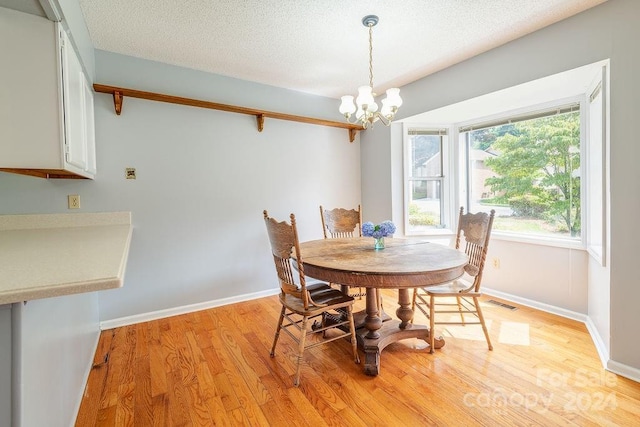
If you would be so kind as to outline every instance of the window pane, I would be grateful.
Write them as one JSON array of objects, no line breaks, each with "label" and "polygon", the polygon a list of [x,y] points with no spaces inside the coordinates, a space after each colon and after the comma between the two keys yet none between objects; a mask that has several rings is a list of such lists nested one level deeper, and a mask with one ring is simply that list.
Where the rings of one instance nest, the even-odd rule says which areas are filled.
[{"label": "window pane", "polygon": [[494,230],[499,231],[573,238],[580,238],[580,130],[580,112],[571,112],[473,131],[469,132],[469,210],[473,212],[496,210]]},{"label": "window pane", "polygon": [[409,224],[412,231],[418,231],[441,227],[442,222],[441,215],[441,180],[416,180],[409,183],[410,190],[409,205]]},{"label": "window pane", "polygon": [[425,177],[438,177],[442,176],[442,137],[437,135],[410,135],[410,145],[411,177],[415,177],[420,178]]}]

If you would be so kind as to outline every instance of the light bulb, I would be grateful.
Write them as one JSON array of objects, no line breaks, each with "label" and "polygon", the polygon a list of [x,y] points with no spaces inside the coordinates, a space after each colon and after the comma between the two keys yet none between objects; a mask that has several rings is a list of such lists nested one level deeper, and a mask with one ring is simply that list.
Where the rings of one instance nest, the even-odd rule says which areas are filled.
[{"label": "light bulb", "polygon": [[353,114],[356,110],[356,107],[354,103],[354,97],[350,95],[346,95],[341,97],[341,104],[339,108],[340,113],[344,115],[349,115]]},{"label": "light bulb", "polygon": [[389,105],[388,98],[386,98],[382,100],[381,116],[382,115],[388,118],[393,116],[393,110],[391,106]]},{"label": "light bulb", "polygon": [[386,94],[387,95],[386,99],[390,107],[394,107],[399,108],[402,104],[402,100],[399,94],[400,89],[398,88],[389,88],[391,89],[387,89]]},{"label": "light bulb", "polygon": [[[372,88],[369,86],[362,86],[358,88],[358,96],[356,99],[356,103],[359,108],[365,109],[364,107],[366,104],[368,110],[375,102],[372,93]],[[377,105],[375,108],[377,109]]]}]

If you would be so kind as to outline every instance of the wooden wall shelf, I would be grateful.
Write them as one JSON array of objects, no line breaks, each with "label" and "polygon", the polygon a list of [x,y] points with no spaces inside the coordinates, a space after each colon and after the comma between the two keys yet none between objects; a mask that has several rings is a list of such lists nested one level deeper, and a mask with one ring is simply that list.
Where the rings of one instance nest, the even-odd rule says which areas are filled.
[{"label": "wooden wall shelf", "polygon": [[243,114],[252,115],[256,117],[258,131],[262,133],[265,118],[269,118],[292,121],[347,129],[349,133],[349,141],[353,142],[357,132],[363,130],[361,126],[347,123],[287,114],[267,111],[224,104],[175,96],[99,84],[93,84],[95,92],[112,94],[114,102],[115,114],[120,115],[122,111],[123,101],[126,96],[130,97],[177,104],[224,111]]}]

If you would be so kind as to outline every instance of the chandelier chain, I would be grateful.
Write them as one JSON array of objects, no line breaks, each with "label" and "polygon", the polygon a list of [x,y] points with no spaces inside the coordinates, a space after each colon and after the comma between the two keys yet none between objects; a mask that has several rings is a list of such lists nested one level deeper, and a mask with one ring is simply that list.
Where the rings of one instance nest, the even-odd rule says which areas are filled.
[{"label": "chandelier chain", "polygon": [[373,62],[372,58],[373,54],[372,41],[372,33],[373,23],[369,22],[368,26],[369,30],[369,70],[370,82],[370,86],[373,92]]}]

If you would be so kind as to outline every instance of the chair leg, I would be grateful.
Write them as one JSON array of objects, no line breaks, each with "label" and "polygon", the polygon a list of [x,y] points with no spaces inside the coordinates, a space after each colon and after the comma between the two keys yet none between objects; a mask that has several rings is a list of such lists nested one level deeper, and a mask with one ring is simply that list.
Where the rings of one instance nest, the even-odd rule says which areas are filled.
[{"label": "chair leg", "polygon": [[479,319],[481,323],[484,334],[487,341],[488,347],[490,351],[493,350],[493,346],[492,346],[488,332],[482,312],[480,306],[479,302],[477,297],[473,297],[474,302]]},{"label": "chair leg", "polygon": [[456,296],[457,304],[461,320],[462,325],[465,325],[465,320],[462,308],[461,301],[459,296]]},{"label": "chair leg", "polygon": [[418,288],[414,288],[413,291],[412,298],[412,302],[411,309],[413,313],[413,316],[411,320],[410,321],[411,324],[413,324],[415,316],[416,300],[417,296]]},{"label": "chair leg", "polygon": [[295,376],[294,381],[294,386],[299,386],[299,381],[302,362],[305,345],[305,341],[307,333],[307,329],[308,317],[304,316],[302,320],[301,329],[300,331],[301,333],[299,341],[297,360],[297,364]]},{"label": "chair leg", "polygon": [[435,324],[435,298],[432,294],[430,297],[429,314],[430,328],[429,333],[430,331],[430,353],[434,353],[435,341],[435,332],[434,328]]},{"label": "chair leg", "polygon": [[352,349],[354,357],[355,364],[360,364],[360,360],[357,348],[357,341],[352,306],[347,306],[347,313],[351,335],[351,339]]},{"label": "chair leg", "polygon": [[283,322],[286,308],[283,305],[276,330],[272,347],[270,354],[271,358],[275,356],[275,350],[277,342],[278,341]]}]

